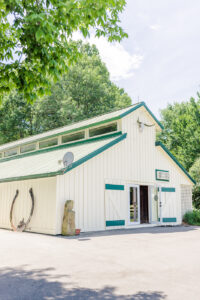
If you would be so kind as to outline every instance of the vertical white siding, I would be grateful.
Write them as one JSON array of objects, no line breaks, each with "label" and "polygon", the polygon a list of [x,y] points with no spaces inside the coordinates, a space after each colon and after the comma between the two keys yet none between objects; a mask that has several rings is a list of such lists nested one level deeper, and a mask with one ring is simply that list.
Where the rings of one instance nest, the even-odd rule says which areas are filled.
[{"label": "vertical white siding", "polygon": [[76,228],[80,228],[82,231],[97,230],[102,230],[105,228],[104,223],[104,180],[101,169],[102,161],[98,159],[97,161],[91,160],[88,163],[84,164],[63,176],[58,176],[57,181],[58,182],[57,189],[57,196],[59,200],[57,204],[57,233],[60,233],[65,201],[71,199],[69,200],[74,200],[75,205],[74,206],[76,214],[75,216],[76,222]]},{"label": "vertical white siding", "polygon": [[[162,218],[178,218],[178,210],[179,198],[179,194],[177,190],[175,191],[177,192],[163,192],[161,193],[162,201]],[[179,222],[181,221],[179,220],[178,220]]]},{"label": "vertical white siding", "polygon": [[19,190],[19,195],[15,203],[13,213],[13,221],[16,227],[22,219],[27,220],[29,216],[31,207],[31,198],[29,193],[29,189],[32,188],[34,193],[35,201],[35,205],[33,215],[27,229],[28,231],[45,233],[52,234],[56,234],[56,212],[55,214],[56,206],[56,177],[53,178],[47,178],[30,180],[22,181],[18,181],[6,183],[0,183],[0,228],[5,228],[9,229],[11,228],[9,219],[10,215],[10,211],[11,205],[17,189]]},{"label": "vertical white siding", "polygon": [[[123,185],[124,186],[124,190],[115,190],[105,189],[105,193],[104,200],[105,209],[104,216],[105,221],[104,225],[107,221],[124,220],[126,224],[127,222],[128,203],[127,190],[127,189],[124,181],[120,180],[108,180],[110,181],[105,181],[104,185],[107,184],[119,185]],[[105,225],[105,229],[111,229],[115,228],[116,229],[122,228],[125,226],[112,226],[106,227]]]},{"label": "vertical white siding", "polygon": [[[189,180],[186,176],[179,168],[160,147],[156,147],[155,156],[156,154],[156,169],[167,170],[169,171],[170,178],[170,182],[159,182],[163,185],[161,186],[173,187],[176,189],[176,193],[172,193],[168,192],[164,197],[164,204],[165,208],[163,208],[165,212],[165,217],[170,216],[173,210],[174,215],[177,219],[177,223],[181,224],[182,220],[181,209],[181,203],[180,184],[184,184],[192,186],[192,185]],[[173,198],[173,201],[169,200]],[[192,199],[191,201],[191,206],[192,204]]]}]

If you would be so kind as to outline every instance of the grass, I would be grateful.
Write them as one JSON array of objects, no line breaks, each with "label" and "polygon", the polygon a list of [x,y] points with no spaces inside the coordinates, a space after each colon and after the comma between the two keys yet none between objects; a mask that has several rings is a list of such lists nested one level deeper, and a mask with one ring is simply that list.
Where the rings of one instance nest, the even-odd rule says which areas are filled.
[{"label": "grass", "polygon": [[184,222],[190,225],[200,226],[200,210],[195,209],[192,211],[188,212],[184,215],[183,220]]}]

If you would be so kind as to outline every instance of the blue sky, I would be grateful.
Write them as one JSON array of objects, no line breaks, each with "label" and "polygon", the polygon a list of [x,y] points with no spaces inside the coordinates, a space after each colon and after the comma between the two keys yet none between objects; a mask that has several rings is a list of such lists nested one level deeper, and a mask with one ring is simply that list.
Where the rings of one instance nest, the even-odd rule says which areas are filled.
[{"label": "blue sky", "polygon": [[159,117],[159,110],[166,107],[168,103],[179,102],[187,100],[192,96],[196,97],[196,93],[200,88],[200,0],[127,0],[127,5],[121,17],[122,22],[122,26],[128,34],[129,38],[122,41],[121,44],[110,44],[103,38],[98,40],[92,37],[89,41],[96,44],[103,60],[106,64],[110,72],[112,80],[119,86],[124,88],[127,93],[131,96],[133,103],[140,101],[145,101],[152,111]]}]

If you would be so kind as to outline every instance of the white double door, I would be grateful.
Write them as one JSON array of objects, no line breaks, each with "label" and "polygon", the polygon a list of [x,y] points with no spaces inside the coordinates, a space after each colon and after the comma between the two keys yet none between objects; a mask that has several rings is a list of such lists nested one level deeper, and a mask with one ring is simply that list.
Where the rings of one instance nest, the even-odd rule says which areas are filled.
[{"label": "white double door", "polygon": [[[161,187],[156,185],[154,186],[148,186],[148,203],[149,219],[149,223],[155,224],[159,222],[162,218],[162,212],[161,191]],[[129,225],[135,225],[140,224],[140,186],[138,185],[130,184],[128,187],[129,196],[128,199],[128,220]]]}]

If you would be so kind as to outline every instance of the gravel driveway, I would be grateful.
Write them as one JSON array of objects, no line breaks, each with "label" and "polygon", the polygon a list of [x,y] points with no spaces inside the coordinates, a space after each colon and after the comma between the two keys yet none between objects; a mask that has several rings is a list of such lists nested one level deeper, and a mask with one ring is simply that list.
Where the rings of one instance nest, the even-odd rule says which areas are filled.
[{"label": "gravel driveway", "polygon": [[186,300],[200,300],[200,227],[179,227],[159,227],[144,229],[119,230],[87,234],[83,234],[79,237],[67,238],[28,233],[16,233],[5,230],[0,230],[0,300],[66,299],[97,300],[101,299],[130,300],[159,300],[163,299]]}]

